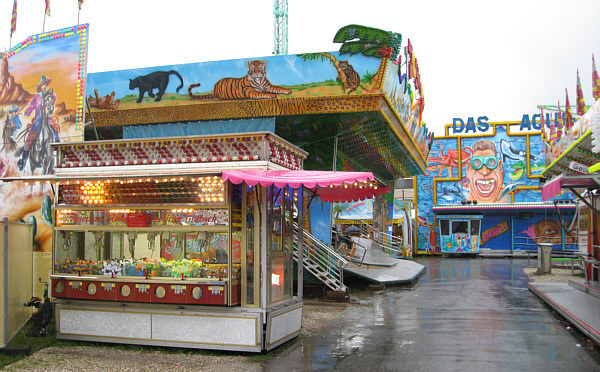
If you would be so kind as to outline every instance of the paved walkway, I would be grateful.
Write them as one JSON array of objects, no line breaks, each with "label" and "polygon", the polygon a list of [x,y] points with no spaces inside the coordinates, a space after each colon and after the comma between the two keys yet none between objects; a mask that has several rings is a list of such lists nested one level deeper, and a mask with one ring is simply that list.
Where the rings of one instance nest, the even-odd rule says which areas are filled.
[{"label": "paved walkway", "polygon": [[529,266],[526,259],[416,258],[415,262],[425,266],[426,270],[412,289],[392,285],[361,299],[360,303],[350,305],[323,329],[321,334],[300,338],[298,342],[264,363],[265,370],[310,371],[514,371],[600,371],[600,354],[597,348],[587,343],[588,338],[556,314],[528,289],[528,278],[523,269]]}]

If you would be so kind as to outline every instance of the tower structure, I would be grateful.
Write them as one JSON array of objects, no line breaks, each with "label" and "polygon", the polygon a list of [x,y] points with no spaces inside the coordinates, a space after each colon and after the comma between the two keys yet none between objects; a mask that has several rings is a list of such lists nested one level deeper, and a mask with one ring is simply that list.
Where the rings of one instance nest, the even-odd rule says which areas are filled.
[{"label": "tower structure", "polygon": [[274,0],[274,50],[273,55],[286,55],[288,52],[288,0]]}]

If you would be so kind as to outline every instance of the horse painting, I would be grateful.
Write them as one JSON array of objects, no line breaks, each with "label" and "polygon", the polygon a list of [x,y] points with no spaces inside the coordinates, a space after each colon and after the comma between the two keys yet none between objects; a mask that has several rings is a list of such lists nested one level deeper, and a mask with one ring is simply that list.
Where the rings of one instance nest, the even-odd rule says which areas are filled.
[{"label": "horse painting", "polygon": [[3,140],[3,144],[2,151],[7,152],[14,152],[17,148],[17,144],[13,136],[16,131],[20,125],[16,124],[19,119],[17,115],[8,114],[5,119],[2,135]]},{"label": "horse painting", "polygon": [[[58,132],[58,119],[52,116],[56,97],[51,89],[42,93],[32,100],[30,107],[25,113],[26,115],[34,110],[36,111],[36,116],[23,132],[20,133],[17,139],[24,138],[25,144],[16,150],[15,156],[20,158],[17,162],[19,170],[23,171],[26,163],[28,160],[31,174],[40,167],[43,175],[52,174],[54,169],[54,159],[51,154],[50,144],[59,141]],[[39,112],[36,107],[40,109]]]}]

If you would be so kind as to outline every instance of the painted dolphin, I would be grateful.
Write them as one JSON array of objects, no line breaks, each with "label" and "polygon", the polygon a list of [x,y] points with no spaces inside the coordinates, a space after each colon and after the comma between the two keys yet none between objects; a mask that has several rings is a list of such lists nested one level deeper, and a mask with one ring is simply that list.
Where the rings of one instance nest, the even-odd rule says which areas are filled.
[{"label": "painted dolphin", "polygon": [[505,186],[502,191],[498,199],[498,200],[502,200],[505,196],[519,187],[523,183],[512,183],[510,184]]},{"label": "painted dolphin", "polygon": [[507,158],[512,160],[519,161],[526,161],[526,152],[524,151],[515,149],[511,143],[504,139],[502,139],[500,145],[500,151],[502,155],[502,160],[504,163]]},{"label": "painted dolphin", "polygon": [[446,202],[450,203],[458,200],[459,201],[463,199],[462,193],[458,186],[456,185],[449,185],[445,187],[444,187],[442,191],[442,194],[438,196],[438,199],[440,199]]}]

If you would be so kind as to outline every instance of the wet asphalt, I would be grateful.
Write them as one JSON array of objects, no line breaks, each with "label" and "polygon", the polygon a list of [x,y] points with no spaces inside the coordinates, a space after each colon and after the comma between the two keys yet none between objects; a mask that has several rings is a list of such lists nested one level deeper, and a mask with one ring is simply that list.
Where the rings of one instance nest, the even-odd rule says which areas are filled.
[{"label": "wet asphalt", "polygon": [[361,303],[349,306],[328,327],[321,335],[301,338],[283,347],[278,356],[265,361],[264,370],[307,371],[501,371],[600,371],[600,346],[588,343],[586,338],[527,289],[527,277],[522,269],[536,264],[525,260],[496,259],[420,258],[414,259],[428,269],[413,287],[389,286],[382,290],[361,290],[362,282],[351,283],[350,294],[358,294]]}]

